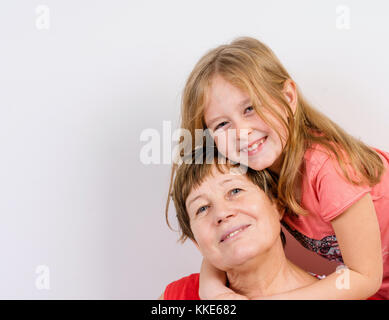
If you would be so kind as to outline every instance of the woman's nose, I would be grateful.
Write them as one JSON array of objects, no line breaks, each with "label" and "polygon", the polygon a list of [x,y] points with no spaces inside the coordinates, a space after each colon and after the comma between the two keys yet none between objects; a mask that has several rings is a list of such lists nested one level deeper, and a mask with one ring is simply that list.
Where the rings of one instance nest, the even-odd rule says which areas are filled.
[{"label": "woman's nose", "polygon": [[227,220],[235,215],[233,210],[230,206],[226,205],[220,205],[216,207],[215,221],[217,224],[221,224],[222,222]]}]

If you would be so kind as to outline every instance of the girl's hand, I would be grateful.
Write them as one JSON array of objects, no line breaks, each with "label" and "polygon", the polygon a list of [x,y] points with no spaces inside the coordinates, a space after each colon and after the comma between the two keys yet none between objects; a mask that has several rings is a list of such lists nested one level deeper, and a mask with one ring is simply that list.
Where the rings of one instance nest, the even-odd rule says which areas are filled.
[{"label": "girl's hand", "polygon": [[227,280],[225,272],[219,270],[203,259],[200,273],[199,294],[201,300],[242,300],[247,299],[247,297],[237,294],[226,286],[226,282]]}]

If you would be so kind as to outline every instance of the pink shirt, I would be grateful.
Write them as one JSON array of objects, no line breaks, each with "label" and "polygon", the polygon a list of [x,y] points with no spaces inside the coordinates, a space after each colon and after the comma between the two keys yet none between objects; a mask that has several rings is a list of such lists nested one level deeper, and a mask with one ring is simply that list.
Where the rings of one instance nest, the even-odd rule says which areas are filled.
[{"label": "pink shirt", "polygon": [[284,227],[305,247],[328,259],[343,262],[335,234],[330,221],[335,218],[370,191],[375,208],[381,232],[383,263],[383,283],[376,296],[382,298],[389,299],[389,169],[389,153],[374,149],[380,154],[386,169],[379,184],[373,187],[365,186],[355,186],[345,180],[340,167],[336,160],[330,157],[324,148],[317,144],[307,151],[304,157],[306,170],[302,183],[302,193],[301,206],[310,213],[306,216],[285,215],[283,221]]}]

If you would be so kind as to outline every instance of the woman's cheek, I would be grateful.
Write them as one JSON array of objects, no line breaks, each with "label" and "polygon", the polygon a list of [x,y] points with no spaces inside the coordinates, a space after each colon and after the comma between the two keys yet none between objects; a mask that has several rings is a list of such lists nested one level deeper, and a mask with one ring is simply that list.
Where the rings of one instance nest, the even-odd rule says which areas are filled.
[{"label": "woman's cheek", "polygon": [[258,198],[258,194],[252,194],[248,193],[244,196],[239,199],[239,204],[241,208],[244,208],[245,212],[256,219],[259,218],[259,214],[263,209],[263,204],[259,203],[257,202],[259,201],[252,201],[257,198]]},{"label": "woman's cheek", "polygon": [[192,229],[192,231],[194,235],[199,246],[204,249],[210,246],[212,241],[212,235],[213,235],[212,231],[207,224],[203,223],[200,221],[197,223],[193,224]]}]

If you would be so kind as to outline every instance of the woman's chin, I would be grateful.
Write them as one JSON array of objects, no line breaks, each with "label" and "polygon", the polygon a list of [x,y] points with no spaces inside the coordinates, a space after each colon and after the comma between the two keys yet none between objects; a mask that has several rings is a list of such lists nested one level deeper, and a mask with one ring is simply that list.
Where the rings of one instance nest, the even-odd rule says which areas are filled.
[{"label": "woman's chin", "polygon": [[258,254],[257,250],[255,250],[242,246],[236,250],[234,250],[231,254],[227,256],[225,260],[225,264],[232,268],[238,267],[243,265],[248,262],[254,257],[258,255]]}]

